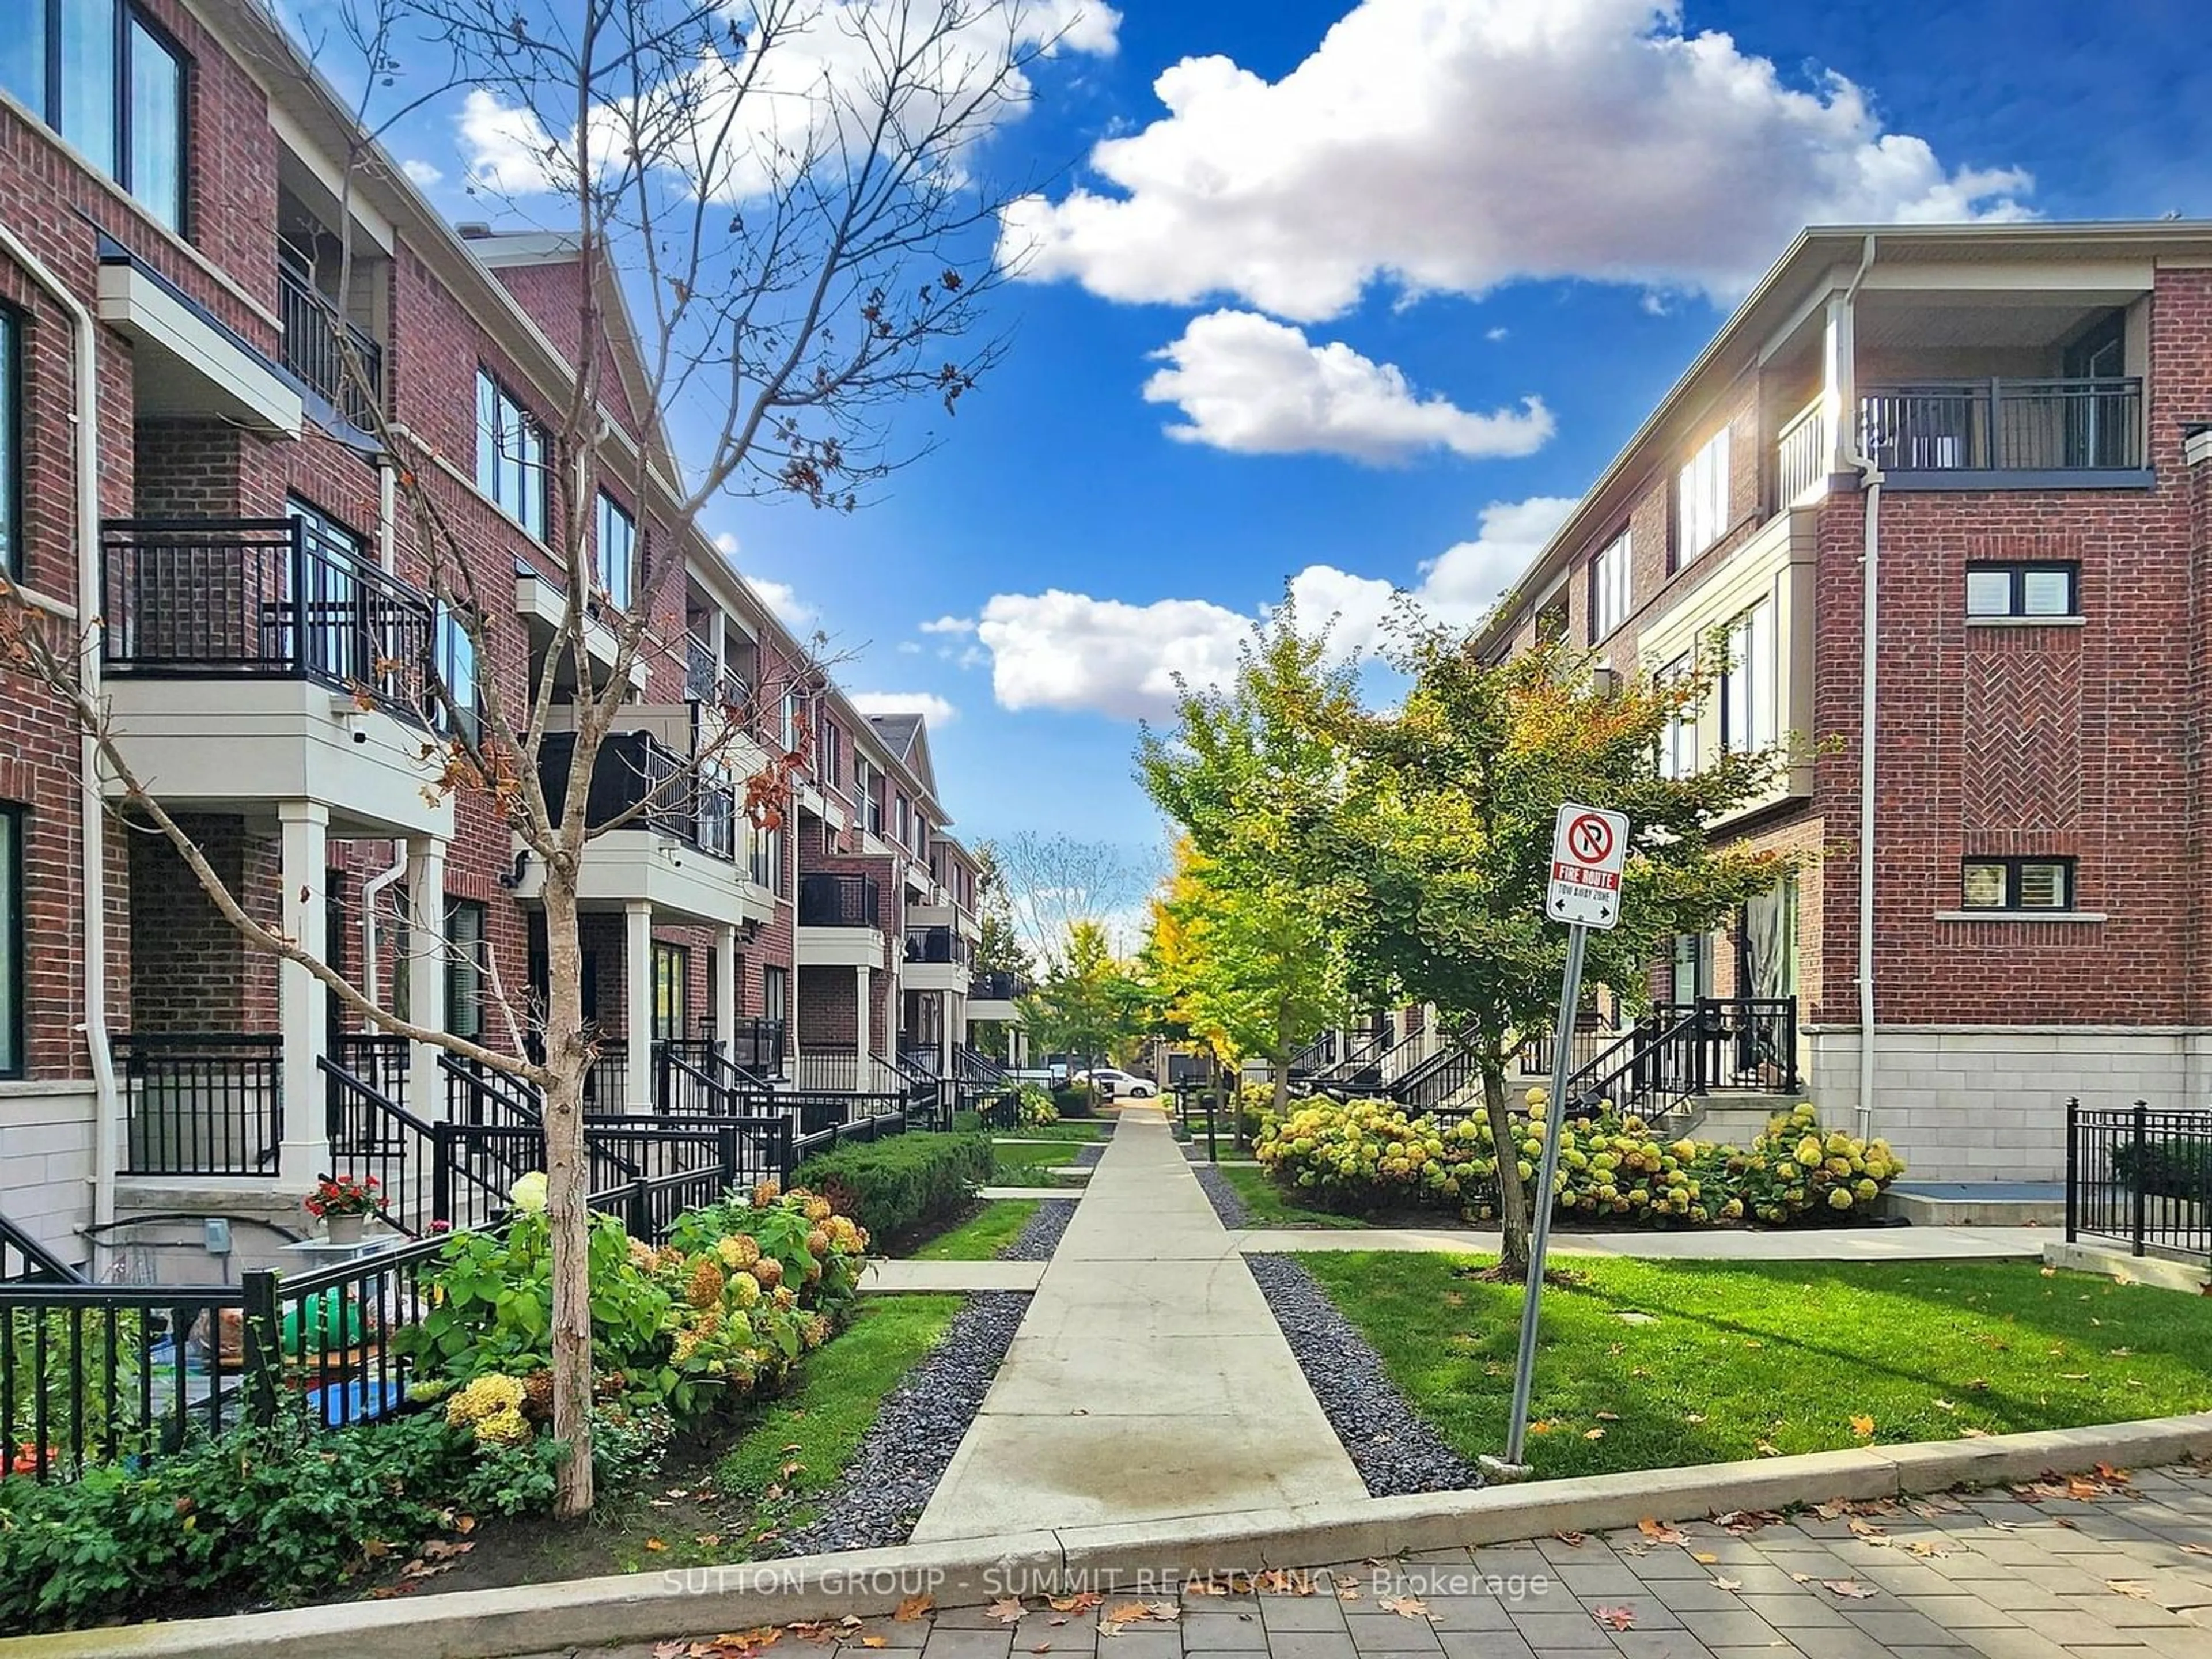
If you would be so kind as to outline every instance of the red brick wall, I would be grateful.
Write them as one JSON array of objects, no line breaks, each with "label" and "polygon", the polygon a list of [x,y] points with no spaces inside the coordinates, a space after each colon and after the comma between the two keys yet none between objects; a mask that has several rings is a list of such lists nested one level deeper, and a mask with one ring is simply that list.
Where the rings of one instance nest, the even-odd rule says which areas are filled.
[{"label": "red brick wall", "polygon": [[[130,830],[128,904],[137,968],[127,1018],[116,1020],[117,1030],[146,1032],[276,1032],[279,1028],[276,959],[248,950],[242,938],[220,915],[180,856],[161,833],[147,827]],[[256,919],[274,925],[280,907],[282,877],[276,837],[250,833],[235,816],[179,814],[175,821],[192,839],[216,872]]]}]

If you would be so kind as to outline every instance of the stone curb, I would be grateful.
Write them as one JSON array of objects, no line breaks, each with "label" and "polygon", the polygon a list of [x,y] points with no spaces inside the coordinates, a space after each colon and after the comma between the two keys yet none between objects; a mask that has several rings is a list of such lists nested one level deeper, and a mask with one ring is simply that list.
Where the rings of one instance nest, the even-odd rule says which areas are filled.
[{"label": "stone curb", "polygon": [[647,1573],[2,1640],[4,1659],[483,1659],[836,1617],[888,1614],[908,1595],[926,1592],[941,1607],[977,1605],[1001,1595],[1077,1589],[1155,1590],[1170,1574],[1305,1565],[1531,1539],[1568,1528],[1587,1532],[1840,1498],[1868,1500],[2112,1465],[2141,1468],[2212,1454],[2212,1413],[2129,1423],[1796,1456],[1122,1525],[1066,1528],[747,1565]]}]

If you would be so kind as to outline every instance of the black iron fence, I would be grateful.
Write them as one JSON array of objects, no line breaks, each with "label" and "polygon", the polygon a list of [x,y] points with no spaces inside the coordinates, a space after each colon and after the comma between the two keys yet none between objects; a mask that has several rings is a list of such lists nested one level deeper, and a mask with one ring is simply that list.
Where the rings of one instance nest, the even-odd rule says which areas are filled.
[{"label": "black iron fence", "polygon": [[[691,763],[646,732],[613,732],[604,739],[594,763],[586,804],[586,825],[595,830],[615,825],[647,829],[687,842],[720,861],[735,860],[736,808],[733,790],[694,774]],[[541,786],[550,802],[564,801],[574,759],[574,733],[550,732],[544,738],[538,763]]]},{"label": "black iron fence", "polygon": [[1694,1019],[1693,1030],[1683,1039],[1695,1044],[1693,1089],[1739,1088],[1772,1093],[1796,1093],[1800,1086],[1797,1058],[1797,1012],[1796,997],[1735,997],[1656,1004],[1654,1014],[1663,1027],[1685,1019]]},{"label": "black iron fence", "polygon": [[904,960],[910,964],[962,964],[969,959],[970,951],[969,941],[955,929],[947,926],[909,927],[905,933]]},{"label": "black iron fence", "polygon": [[412,1042],[405,1037],[385,1033],[349,1033],[333,1036],[330,1045],[336,1061],[348,1073],[394,1100],[403,1099],[411,1067]]},{"label": "black iron fence", "polygon": [[835,927],[878,927],[880,913],[878,884],[873,878],[861,875],[816,872],[802,875],[799,884],[798,922],[803,926]]},{"label": "black iron fence", "polygon": [[[1578,1020],[1569,1041],[1570,1073],[1585,1066],[1626,1034],[1607,1027],[1594,1015],[1586,1020]],[[1548,1033],[1524,1040],[1516,1051],[1516,1066],[1522,1077],[1547,1079],[1553,1073],[1556,1054],[1556,1043],[1553,1036]]]},{"label": "black iron fence", "polygon": [[2067,1108],[2066,1235],[2069,1243],[2084,1237],[2124,1243],[2136,1257],[2154,1255],[2212,1262],[2212,1109],[2154,1109],[2140,1100],[2129,1108],[2085,1108],[2071,1098]]},{"label": "black iron fence", "polygon": [[283,1039],[276,1036],[235,1033],[135,1033],[116,1037],[112,1047],[126,1106],[125,1173],[138,1176],[276,1176],[283,1126]]},{"label": "black iron fence", "polygon": [[325,1090],[326,1128],[333,1172],[374,1177],[385,1205],[385,1218],[399,1231],[416,1237],[428,1231],[434,1218],[428,1167],[436,1151],[434,1127],[406,1109],[386,1091],[342,1066],[323,1058],[318,1064]]},{"label": "black iron fence", "polygon": [[368,331],[337,313],[337,301],[316,290],[310,278],[287,259],[279,259],[279,295],[284,366],[331,404],[344,420],[360,430],[373,430],[373,412],[380,405],[382,384],[380,345]]},{"label": "black iron fence", "polygon": [[1887,471],[2133,470],[2143,466],[2142,381],[2134,377],[2007,380],[1992,377],[1865,388],[1858,402],[1862,450]]},{"label": "black iron fence", "polygon": [[1005,970],[972,974],[969,991],[970,1000],[1015,1001],[1028,994],[1029,987],[1018,975]]},{"label": "black iron fence", "polygon": [[305,678],[361,697],[410,720],[421,720],[428,691],[434,615],[427,596],[325,538],[310,536],[303,520],[112,520],[102,525],[103,663],[110,673],[181,678]]}]

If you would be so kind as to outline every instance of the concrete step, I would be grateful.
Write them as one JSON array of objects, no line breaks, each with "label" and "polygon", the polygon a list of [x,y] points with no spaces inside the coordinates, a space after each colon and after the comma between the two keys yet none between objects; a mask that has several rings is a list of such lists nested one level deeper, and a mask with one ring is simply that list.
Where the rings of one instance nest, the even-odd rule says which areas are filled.
[{"label": "concrete step", "polygon": [[1880,1213],[1898,1217],[1918,1225],[2042,1226],[2063,1227],[2065,1218],[2064,1188],[2062,1182],[1915,1182],[1909,1179],[1889,1188],[1881,1200]]},{"label": "concrete step", "polygon": [[1746,1146],[1765,1132],[1774,1114],[1791,1111],[1803,1101],[1801,1096],[1729,1093],[1708,1096],[1702,1109],[1694,1109],[1686,1133],[1700,1139]]}]

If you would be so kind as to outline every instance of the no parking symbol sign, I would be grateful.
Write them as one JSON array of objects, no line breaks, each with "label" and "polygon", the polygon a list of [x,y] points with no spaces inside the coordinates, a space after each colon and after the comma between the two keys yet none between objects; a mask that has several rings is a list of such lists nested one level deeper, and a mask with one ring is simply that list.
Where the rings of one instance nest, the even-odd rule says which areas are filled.
[{"label": "no parking symbol sign", "polygon": [[1622,875],[1627,848],[1629,822],[1624,814],[1567,803],[1561,805],[1557,817],[1545,914],[1553,921],[1601,929],[1613,929],[1620,917]]}]

